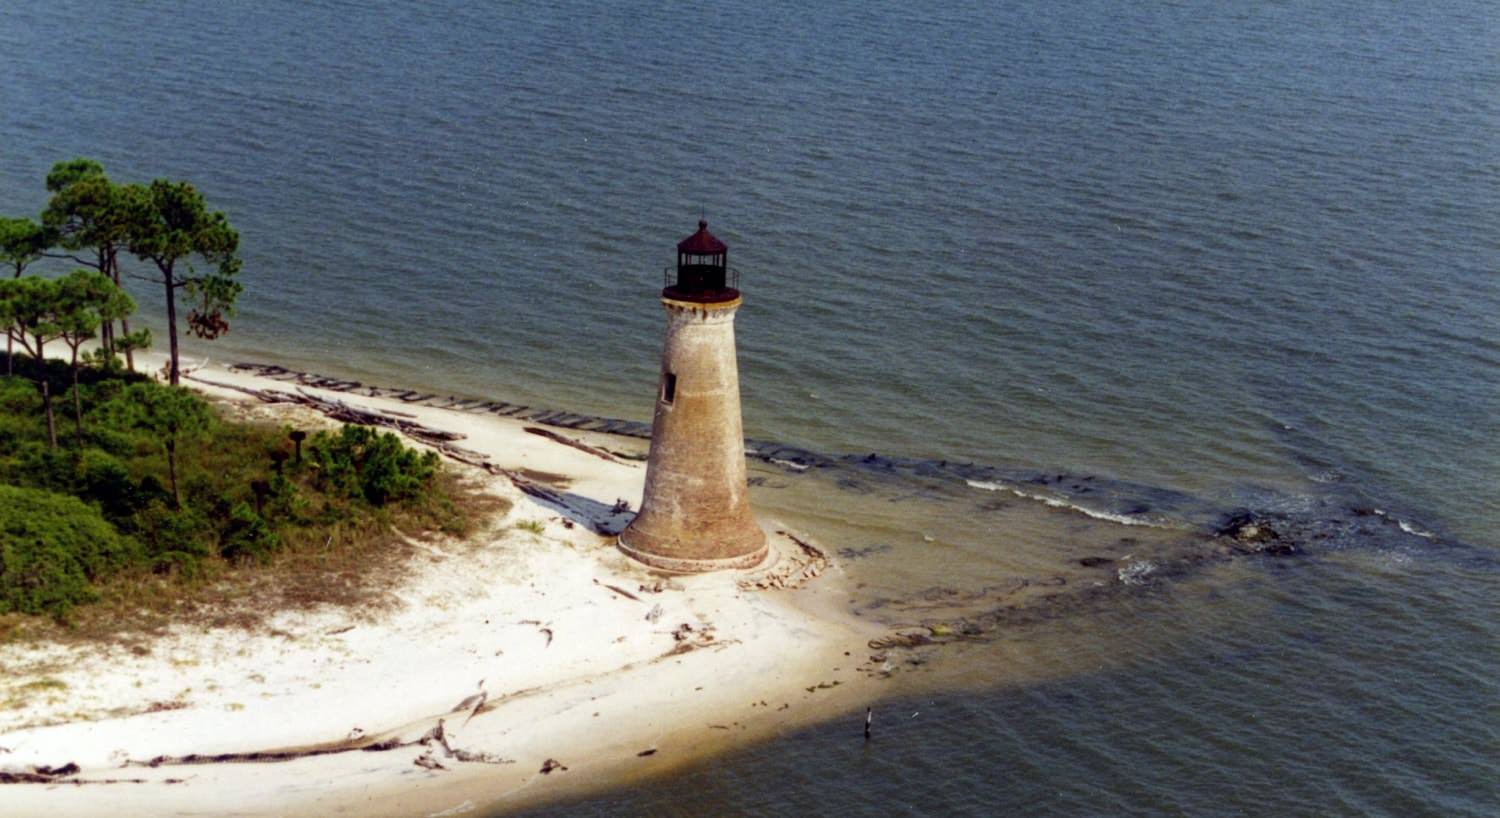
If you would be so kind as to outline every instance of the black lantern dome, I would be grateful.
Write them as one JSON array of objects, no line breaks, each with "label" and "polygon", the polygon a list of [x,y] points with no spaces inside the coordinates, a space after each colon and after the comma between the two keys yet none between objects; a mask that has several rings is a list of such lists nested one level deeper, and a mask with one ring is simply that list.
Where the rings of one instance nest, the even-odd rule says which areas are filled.
[{"label": "black lantern dome", "polygon": [[737,274],[727,266],[727,245],[709,232],[706,220],[699,220],[698,231],[677,244],[677,263],[675,268],[669,267],[665,270],[666,280],[662,296],[669,299],[701,303],[730,301],[739,298]]}]

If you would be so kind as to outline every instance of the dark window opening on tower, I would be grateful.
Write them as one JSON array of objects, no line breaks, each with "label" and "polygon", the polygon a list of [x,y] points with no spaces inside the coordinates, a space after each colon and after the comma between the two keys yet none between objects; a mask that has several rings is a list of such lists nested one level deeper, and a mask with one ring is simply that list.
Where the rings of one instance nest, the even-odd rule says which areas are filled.
[{"label": "dark window opening on tower", "polygon": [[674,373],[664,373],[663,380],[661,398],[663,402],[669,405],[673,403],[675,396],[677,377]]}]

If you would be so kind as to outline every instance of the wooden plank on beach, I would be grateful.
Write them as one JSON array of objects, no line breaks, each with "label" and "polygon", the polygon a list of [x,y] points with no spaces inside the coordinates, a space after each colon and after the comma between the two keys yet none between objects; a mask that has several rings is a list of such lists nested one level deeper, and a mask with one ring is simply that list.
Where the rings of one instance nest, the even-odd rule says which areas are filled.
[{"label": "wooden plank on beach", "polygon": [[557,442],[611,462],[619,462],[615,457],[605,451],[547,430],[536,427],[529,426],[524,428],[525,431]]}]

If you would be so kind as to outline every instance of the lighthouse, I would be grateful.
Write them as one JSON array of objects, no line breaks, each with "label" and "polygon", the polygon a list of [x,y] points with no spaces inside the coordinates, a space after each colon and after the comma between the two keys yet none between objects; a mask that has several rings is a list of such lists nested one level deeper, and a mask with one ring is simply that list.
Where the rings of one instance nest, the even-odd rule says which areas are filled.
[{"label": "lighthouse", "polygon": [[727,266],[727,246],[708,231],[706,222],[699,220],[697,232],[677,244],[676,264],[667,268],[661,298],[667,321],[644,492],[639,514],[619,537],[619,548],[630,557],[655,568],[684,573],[758,566],[767,554],[766,536],[750,514],[734,329],[734,317],[742,302],[737,273]]}]

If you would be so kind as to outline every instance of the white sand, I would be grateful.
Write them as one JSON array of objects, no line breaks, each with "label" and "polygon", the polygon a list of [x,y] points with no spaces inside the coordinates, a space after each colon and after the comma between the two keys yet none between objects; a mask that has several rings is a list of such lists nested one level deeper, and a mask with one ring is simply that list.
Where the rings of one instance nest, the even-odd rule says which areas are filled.
[{"label": "white sand", "polygon": [[[0,645],[0,743],[0,772],[21,773],[73,763],[83,770],[70,780],[144,779],[144,783],[0,784],[0,815],[159,815],[183,812],[247,815],[452,815],[566,795],[664,771],[713,750],[849,708],[870,694],[859,669],[870,634],[843,616],[837,567],[794,591],[744,591],[745,574],[724,573],[675,579],[652,592],[660,578],[625,558],[586,523],[565,527],[560,509],[541,506],[498,476],[490,485],[515,506],[477,541],[432,547],[406,567],[396,609],[367,618],[339,609],[277,614],[251,635],[238,628],[177,627],[142,656],[122,646]],[[485,454],[498,466],[566,475],[566,493],[597,512],[623,497],[638,506],[645,468],[639,461],[613,462],[523,431],[519,421],[308,389],[362,408],[406,412],[422,424],[467,435],[458,445]],[[138,765],[153,758],[285,750],[367,737],[413,742],[429,732],[443,718],[448,750],[436,741],[377,752],[354,750],[279,761]],[[196,374],[215,381],[291,391],[291,385],[209,366]],[[772,538],[783,570],[802,552],[783,537]],[[572,438],[613,446],[608,436],[557,430]],[[479,695],[487,708],[471,718],[477,698],[457,713],[456,705]],[[515,527],[524,520],[546,523],[541,535]],[[199,386],[213,395],[244,399],[240,393]],[[541,773],[548,758],[568,768]],[[156,702],[180,708],[149,713]],[[443,769],[418,766],[425,756]]]}]

